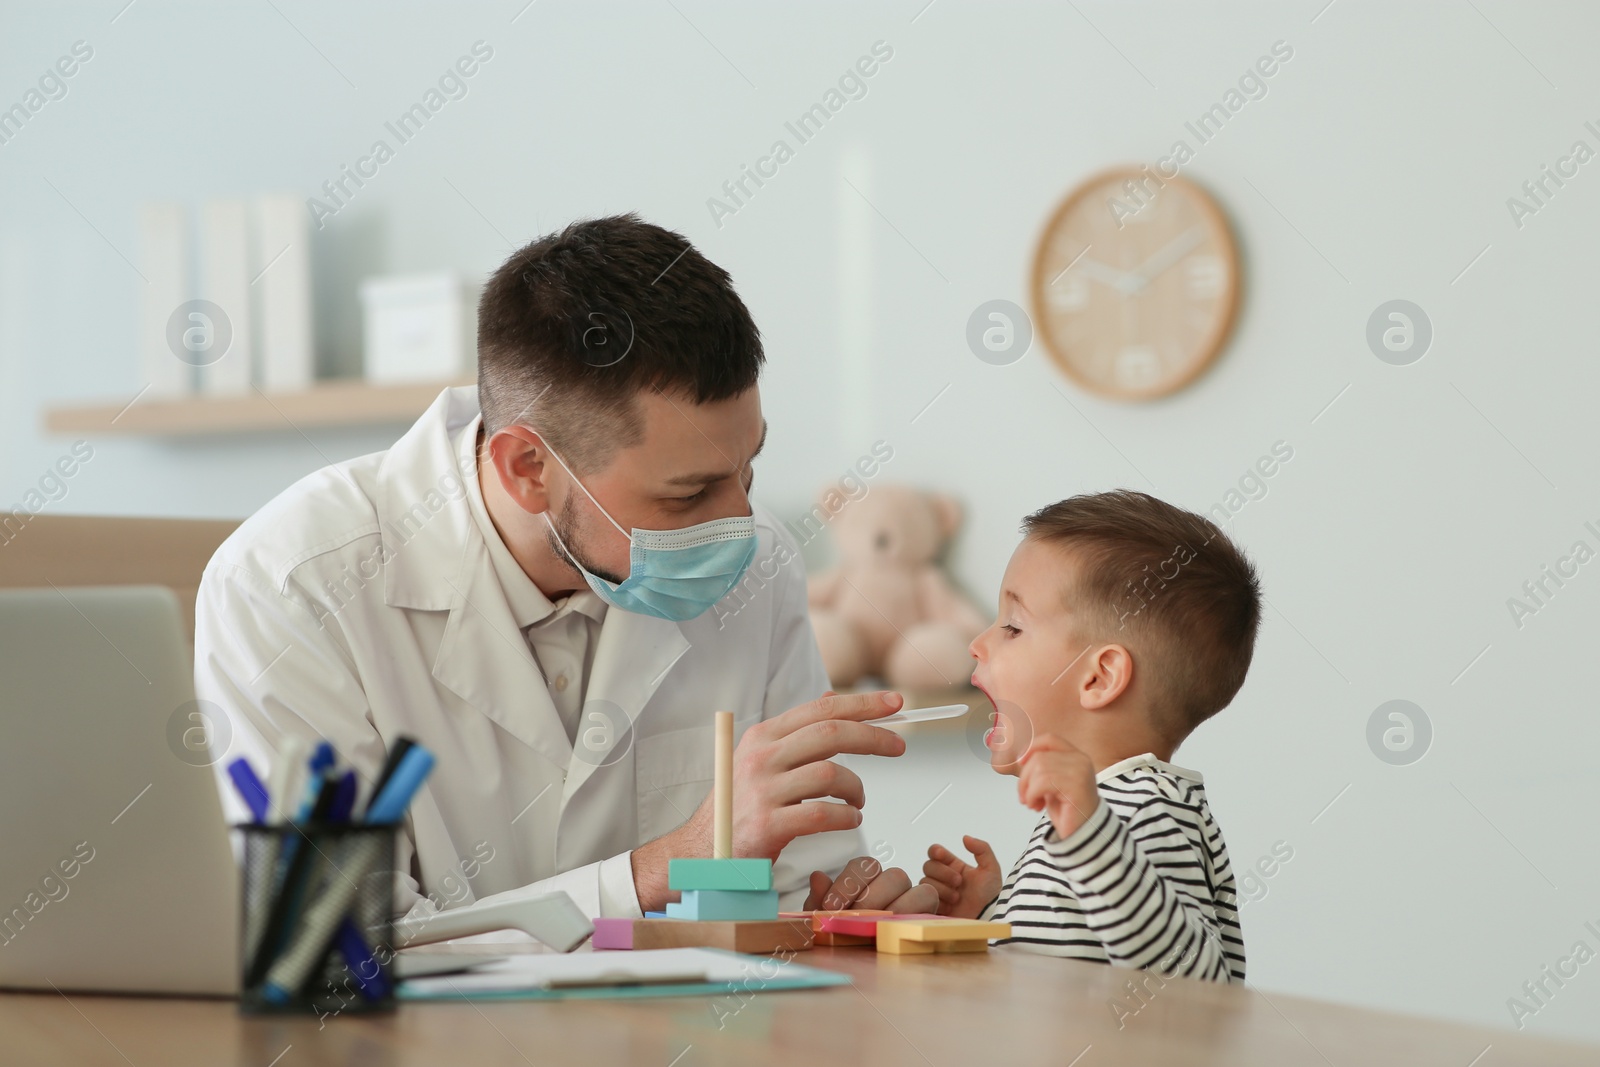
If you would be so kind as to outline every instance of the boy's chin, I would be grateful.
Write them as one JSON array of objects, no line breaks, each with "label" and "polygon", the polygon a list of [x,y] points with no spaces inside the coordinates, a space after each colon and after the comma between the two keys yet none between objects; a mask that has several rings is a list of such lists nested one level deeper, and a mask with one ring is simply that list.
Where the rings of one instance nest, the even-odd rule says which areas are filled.
[{"label": "boy's chin", "polygon": [[990,749],[990,761],[991,769],[1000,775],[1019,776],[1020,769],[1019,757],[1006,751]]}]

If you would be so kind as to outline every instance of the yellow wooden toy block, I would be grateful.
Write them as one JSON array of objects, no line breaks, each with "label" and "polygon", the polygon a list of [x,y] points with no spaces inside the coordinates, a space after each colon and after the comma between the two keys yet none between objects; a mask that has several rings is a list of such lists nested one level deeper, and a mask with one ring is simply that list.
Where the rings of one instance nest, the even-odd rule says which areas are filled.
[{"label": "yellow wooden toy block", "polygon": [[938,953],[987,951],[990,938],[1009,937],[1011,930],[1010,924],[958,919],[911,921],[886,921],[878,923],[876,947],[878,952],[899,955],[922,955]]}]

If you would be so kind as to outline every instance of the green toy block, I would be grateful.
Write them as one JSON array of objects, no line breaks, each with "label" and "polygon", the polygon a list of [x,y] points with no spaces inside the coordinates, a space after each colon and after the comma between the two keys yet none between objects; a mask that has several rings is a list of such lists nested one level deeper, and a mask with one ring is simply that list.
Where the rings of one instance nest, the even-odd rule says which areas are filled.
[{"label": "green toy block", "polygon": [[682,893],[682,903],[668,903],[666,907],[669,918],[699,921],[729,921],[776,920],[778,916],[778,892],[770,890],[689,890]]},{"label": "green toy block", "polygon": [[761,858],[716,859],[693,858],[689,859],[670,859],[669,864],[669,888],[680,891],[693,890],[765,891],[772,889],[772,865],[770,860]]}]

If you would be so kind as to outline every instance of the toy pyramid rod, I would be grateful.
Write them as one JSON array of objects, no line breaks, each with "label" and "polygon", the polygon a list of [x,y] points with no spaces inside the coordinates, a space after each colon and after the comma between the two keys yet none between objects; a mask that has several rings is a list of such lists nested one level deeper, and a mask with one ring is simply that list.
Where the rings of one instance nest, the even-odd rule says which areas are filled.
[{"label": "toy pyramid rod", "polygon": [[715,715],[714,825],[713,859],[732,859],[734,717],[731,711],[717,711]]}]

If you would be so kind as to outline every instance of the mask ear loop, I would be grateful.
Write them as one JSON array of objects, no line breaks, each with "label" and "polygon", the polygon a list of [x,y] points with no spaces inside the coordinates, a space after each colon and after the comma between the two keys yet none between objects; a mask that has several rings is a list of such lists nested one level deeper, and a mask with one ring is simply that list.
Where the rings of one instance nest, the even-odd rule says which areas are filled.
[{"label": "mask ear loop", "polygon": [[[610,523],[632,543],[632,535],[623,528],[616,521],[576,476],[571,469],[549,444],[542,431],[534,431],[539,433],[541,442],[552,457],[556,459],[573,481]],[[554,531],[554,526],[546,515],[546,521]]]},{"label": "mask ear loop", "polygon": [[566,561],[573,567],[588,581],[598,581],[603,582],[610,588],[620,588],[616,584],[589,572],[565,544],[564,540],[557,530],[547,511],[544,515],[547,527],[559,546],[566,555]]}]

